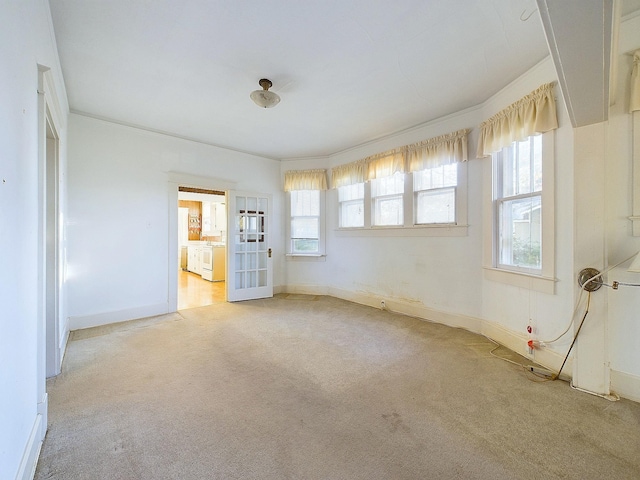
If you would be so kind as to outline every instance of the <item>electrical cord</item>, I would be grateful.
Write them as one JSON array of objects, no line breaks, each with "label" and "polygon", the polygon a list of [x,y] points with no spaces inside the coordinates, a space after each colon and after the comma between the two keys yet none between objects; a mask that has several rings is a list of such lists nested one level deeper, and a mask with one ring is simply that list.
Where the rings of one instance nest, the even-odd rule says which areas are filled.
[{"label": "electrical cord", "polygon": [[576,341],[587,316],[589,311],[591,292],[589,292],[586,306],[585,311],[579,326],[573,338],[573,340],[569,348],[560,368],[558,372],[551,377],[552,381],[558,379],[564,367],[574,345]]},{"label": "electrical cord", "polygon": [[[551,340],[540,340],[539,343],[544,344],[554,343],[564,336],[570,329],[574,322],[574,319],[580,305],[583,293],[586,289],[585,287],[595,280],[601,277],[613,269],[637,256],[640,252],[639,251],[629,257],[614,265],[609,267],[598,274],[592,277],[585,282],[580,289],[580,293],[572,314],[571,319],[569,323],[562,333],[557,336]],[[627,286],[640,286],[640,285],[624,285]],[[621,282],[619,285],[623,285]]]},{"label": "electrical cord", "polygon": [[501,345],[497,342],[491,338],[485,335],[485,339],[486,338],[496,346],[490,350],[489,354],[496,358],[517,366],[523,369],[527,373],[542,379],[543,380],[534,380],[527,376],[526,378],[536,383],[540,383],[553,380],[553,373],[545,368],[535,367],[536,369],[548,371],[548,374],[542,373],[538,373],[534,371],[534,367],[530,365],[526,365],[498,355],[494,353]]}]

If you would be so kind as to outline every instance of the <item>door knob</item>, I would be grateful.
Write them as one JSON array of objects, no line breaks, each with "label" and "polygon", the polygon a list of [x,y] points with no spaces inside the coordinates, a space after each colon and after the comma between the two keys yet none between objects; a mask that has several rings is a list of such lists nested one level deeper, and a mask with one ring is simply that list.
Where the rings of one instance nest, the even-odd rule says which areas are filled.
[{"label": "door knob", "polygon": [[268,250],[268,257],[271,258],[272,256],[272,250],[270,247]]}]

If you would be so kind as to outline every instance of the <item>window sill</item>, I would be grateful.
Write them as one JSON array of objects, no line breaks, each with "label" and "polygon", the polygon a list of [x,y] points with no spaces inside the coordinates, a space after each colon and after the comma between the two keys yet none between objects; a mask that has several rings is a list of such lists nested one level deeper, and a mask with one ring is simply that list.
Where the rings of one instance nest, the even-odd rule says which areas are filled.
[{"label": "window sill", "polygon": [[552,295],[555,294],[555,284],[557,280],[552,277],[537,275],[526,273],[499,269],[494,267],[484,267],[484,279],[523,288],[527,288],[538,292]]},{"label": "window sill", "polygon": [[292,253],[288,253],[284,255],[287,259],[287,261],[298,261],[319,262],[326,262],[326,254],[310,254]]},{"label": "window sill", "polygon": [[419,225],[407,227],[403,226],[381,226],[357,228],[339,228],[334,230],[337,237],[379,236],[398,237],[460,237],[468,235],[468,225],[454,225],[448,224],[446,225]]}]

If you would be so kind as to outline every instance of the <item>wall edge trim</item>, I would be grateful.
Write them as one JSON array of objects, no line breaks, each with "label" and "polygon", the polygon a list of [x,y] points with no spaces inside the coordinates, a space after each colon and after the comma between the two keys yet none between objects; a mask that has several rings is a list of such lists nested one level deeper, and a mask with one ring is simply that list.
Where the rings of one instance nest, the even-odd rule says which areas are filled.
[{"label": "wall edge trim", "polygon": [[40,453],[41,448],[44,438],[41,434],[42,429],[43,415],[37,414],[35,418],[33,426],[27,442],[24,451],[15,479],[18,480],[32,480],[34,477],[36,468]]},{"label": "wall edge trim", "polygon": [[637,402],[640,402],[640,376],[635,375],[611,369],[610,374],[611,390],[621,397]]}]

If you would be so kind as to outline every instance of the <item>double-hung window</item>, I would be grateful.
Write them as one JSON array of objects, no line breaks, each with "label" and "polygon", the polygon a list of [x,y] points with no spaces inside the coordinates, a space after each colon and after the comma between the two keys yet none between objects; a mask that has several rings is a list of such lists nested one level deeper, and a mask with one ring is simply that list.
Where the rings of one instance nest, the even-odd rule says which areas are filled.
[{"label": "double-hung window", "polygon": [[496,263],[499,268],[518,270],[537,274],[541,274],[542,264],[543,234],[542,229],[543,154],[542,149],[543,139],[542,135],[534,135],[523,140],[514,142],[494,155],[493,163],[494,189],[494,243]]},{"label": "double-hung window", "polygon": [[290,208],[291,214],[290,219],[291,223],[290,228],[290,253],[297,254],[320,254],[320,226],[321,222],[320,195],[320,190],[297,190],[290,192]]},{"label": "double-hung window", "polygon": [[339,217],[339,224],[341,228],[353,228],[364,227],[364,201],[365,195],[364,182],[338,187]]},{"label": "double-hung window", "polygon": [[454,163],[413,172],[414,210],[414,225],[441,224],[456,224],[456,190],[458,182],[457,174],[458,164]]},{"label": "double-hung window", "polygon": [[558,128],[553,83],[543,85],[493,116],[481,124],[477,151],[478,158],[492,156],[492,161],[486,163],[486,202],[484,208],[484,254],[485,278],[491,280],[551,294],[555,293],[555,280],[554,153],[554,130]]},{"label": "double-hung window", "polygon": [[287,254],[293,256],[321,256],[325,255],[324,226],[324,215],[325,191],[327,187],[326,170],[302,170],[300,171],[289,171],[285,173],[285,191],[288,192],[287,201],[288,220],[287,231],[288,242],[287,249]]},{"label": "double-hung window", "polygon": [[371,190],[373,225],[378,226],[399,226],[404,225],[404,205],[405,174],[398,172],[390,176],[375,179],[371,181]]}]

